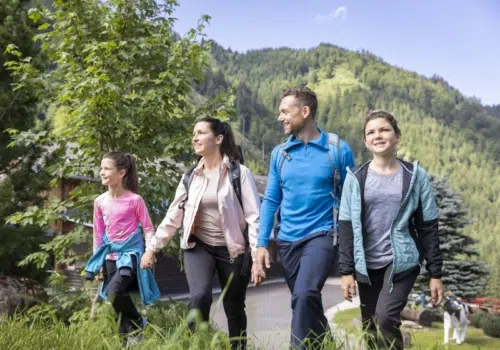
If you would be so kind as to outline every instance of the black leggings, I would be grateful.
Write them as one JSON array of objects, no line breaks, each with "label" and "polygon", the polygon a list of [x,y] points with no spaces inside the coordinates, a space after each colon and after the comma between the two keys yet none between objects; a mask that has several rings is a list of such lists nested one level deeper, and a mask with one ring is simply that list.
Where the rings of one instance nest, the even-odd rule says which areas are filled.
[{"label": "black leggings", "polygon": [[120,318],[119,329],[119,334],[126,334],[139,328],[142,323],[142,318],[129,294],[130,291],[138,290],[137,276],[136,271],[136,264],[137,260],[135,256],[132,257],[134,269],[126,268],[122,268],[118,272],[116,266],[116,261],[110,260],[106,260],[104,271],[106,280],[109,281],[107,292],[108,300],[112,305],[117,315],[117,319]]},{"label": "black leggings", "polygon": [[406,305],[408,297],[418,276],[420,271],[419,267],[405,273],[393,282],[392,291],[389,282],[390,273],[392,269],[392,264],[383,268],[375,270],[368,270],[371,286],[367,284],[358,283],[362,320],[364,327],[372,336],[368,342],[369,348],[375,348],[374,339],[378,344],[377,349],[403,349],[403,342],[402,335],[400,330],[401,322],[400,314]]}]

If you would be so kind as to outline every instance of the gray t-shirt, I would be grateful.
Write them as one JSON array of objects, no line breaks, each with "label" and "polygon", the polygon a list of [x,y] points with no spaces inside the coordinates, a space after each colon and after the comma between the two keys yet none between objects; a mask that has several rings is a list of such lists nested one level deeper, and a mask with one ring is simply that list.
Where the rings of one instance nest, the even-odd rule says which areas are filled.
[{"label": "gray t-shirt", "polygon": [[364,243],[367,268],[372,269],[377,269],[382,268],[389,264],[393,258],[390,236],[390,231],[391,225],[400,207],[402,198],[402,188],[403,172],[402,167],[394,173],[389,175],[378,174],[369,167],[364,190],[364,220],[363,224],[366,232],[365,242]]}]

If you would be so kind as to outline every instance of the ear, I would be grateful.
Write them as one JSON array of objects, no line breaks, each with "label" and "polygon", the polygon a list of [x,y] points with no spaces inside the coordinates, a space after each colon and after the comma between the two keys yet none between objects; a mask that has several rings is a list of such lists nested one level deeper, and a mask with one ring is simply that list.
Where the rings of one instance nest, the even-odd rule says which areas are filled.
[{"label": "ear", "polygon": [[400,140],[400,136],[396,134],[396,144],[399,144]]},{"label": "ear", "polygon": [[219,134],[216,138],[216,144],[221,145],[223,141],[224,136],[221,134],[220,136]]},{"label": "ear", "polygon": [[309,106],[304,106],[301,108],[302,116],[303,114],[303,119],[305,119],[309,117],[312,117],[311,110]]},{"label": "ear", "polygon": [[126,175],[126,170],[124,169],[120,169],[118,173],[121,178],[123,179]]}]

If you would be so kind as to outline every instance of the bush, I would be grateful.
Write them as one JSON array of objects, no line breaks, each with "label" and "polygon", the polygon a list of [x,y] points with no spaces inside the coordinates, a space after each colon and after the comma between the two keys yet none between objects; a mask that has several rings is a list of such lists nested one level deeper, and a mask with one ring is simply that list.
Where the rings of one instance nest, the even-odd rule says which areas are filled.
[{"label": "bush", "polygon": [[482,323],[482,327],[484,331],[485,334],[491,336],[491,337],[500,338],[500,316],[490,316],[488,320],[487,321]]},{"label": "bush", "polygon": [[487,322],[492,316],[486,312],[483,312],[480,311],[473,313],[469,318],[471,325],[477,328],[483,328],[484,323],[488,323]]}]

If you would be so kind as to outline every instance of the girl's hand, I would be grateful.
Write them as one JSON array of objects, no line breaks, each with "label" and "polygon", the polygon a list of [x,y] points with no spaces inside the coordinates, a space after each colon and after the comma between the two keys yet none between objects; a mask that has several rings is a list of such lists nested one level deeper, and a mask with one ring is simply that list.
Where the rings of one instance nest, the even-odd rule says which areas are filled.
[{"label": "girl's hand", "polygon": [[355,282],[354,277],[353,275],[346,275],[341,277],[341,287],[343,295],[343,297],[347,300],[351,302],[354,297],[356,297],[356,286]]},{"label": "girl's hand", "polygon": [[97,280],[95,281],[102,281],[104,280],[104,276],[103,269],[101,266],[101,268],[98,274],[97,274],[95,279]]},{"label": "girl's hand", "polygon": [[147,250],[142,257],[140,266],[142,269],[146,269],[150,268],[154,265],[156,261],[155,254],[153,251]]}]

